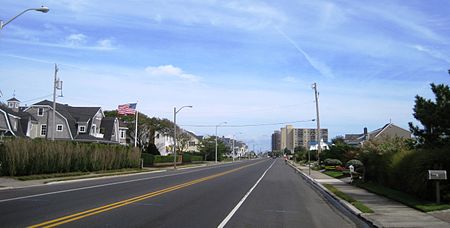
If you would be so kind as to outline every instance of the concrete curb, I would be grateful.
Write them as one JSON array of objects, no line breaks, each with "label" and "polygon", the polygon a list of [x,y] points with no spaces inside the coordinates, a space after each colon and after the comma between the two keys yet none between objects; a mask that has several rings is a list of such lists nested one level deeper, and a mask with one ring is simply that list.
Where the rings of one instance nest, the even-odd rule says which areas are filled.
[{"label": "concrete curb", "polygon": [[309,176],[291,162],[289,160],[288,164],[301,175],[303,179],[304,179],[310,184],[314,187],[327,199],[333,204],[339,208],[339,206],[343,209],[365,222],[368,226],[374,227],[378,227],[371,221],[362,216],[365,213],[363,213],[347,201],[343,200],[327,189],[327,188],[317,181]]}]

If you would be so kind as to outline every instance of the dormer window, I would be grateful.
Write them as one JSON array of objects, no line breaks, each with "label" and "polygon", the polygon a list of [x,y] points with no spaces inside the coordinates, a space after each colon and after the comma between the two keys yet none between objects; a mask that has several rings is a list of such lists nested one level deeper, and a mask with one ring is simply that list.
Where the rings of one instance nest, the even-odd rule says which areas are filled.
[{"label": "dormer window", "polygon": [[38,112],[37,115],[39,116],[43,116],[44,114],[44,108],[38,108]]},{"label": "dormer window", "polygon": [[78,128],[79,133],[86,133],[86,127],[84,126],[79,126],[79,130]]}]

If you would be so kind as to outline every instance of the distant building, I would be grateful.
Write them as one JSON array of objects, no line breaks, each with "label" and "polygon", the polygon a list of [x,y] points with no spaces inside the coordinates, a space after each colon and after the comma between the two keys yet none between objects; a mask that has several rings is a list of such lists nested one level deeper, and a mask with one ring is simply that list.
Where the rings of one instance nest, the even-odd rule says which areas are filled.
[{"label": "distant building", "polygon": [[281,151],[281,132],[279,130],[275,130],[273,134],[272,135],[272,139],[271,143],[272,147],[272,152],[277,151]]},{"label": "distant building", "polygon": [[[317,142],[316,136],[317,132],[317,129],[294,128],[290,124],[285,127],[280,129],[281,136],[280,141],[281,150],[284,150],[286,148],[292,152],[296,147],[300,146],[308,149],[311,142]],[[322,141],[327,142],[328,140],[328,129],[320,129],[321,134],[320,135]]]},{"label": "distant building", "polygon": [[361,134],[346,134],[343,141],[349,145],[356,146],[362,146],[366,141],[371,140],[376,141],[383,140],[389,138],[394,138],[398,137],[399,138],[410,139],[411,137],[411,132],[407,130],[397,126],[391,123],[387,123],[383,127],[370,132],[368,132],[367,128],[364,128],[363,133]]}]

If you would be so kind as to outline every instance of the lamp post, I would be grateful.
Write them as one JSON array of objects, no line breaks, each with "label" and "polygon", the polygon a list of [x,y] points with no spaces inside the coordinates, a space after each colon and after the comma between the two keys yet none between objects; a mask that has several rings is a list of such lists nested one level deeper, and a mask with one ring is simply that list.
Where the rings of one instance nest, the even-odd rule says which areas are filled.
[{"label": "lamp post", "polygon": [[8,24],[15,19],[23,14],[28,11],[38,11],[43,13],[47,13],[49,10],[49,8],[44,6],[39,7],[41,8],[33,8],[27,9],[23,11],[17,15],[15,16],[11,19],[5,22],[4,22],[0,20],[0,30],[1,30]]},{"label": "lamp post", "polygon": [[224,124],[227,124],[227,122],[223,122],[215,126],[215,163],[219,162],[218,161],[217,157],[218,147],[218,141],[217,137],[218,139],[217,133],[218,127]]},{"label": "lamp post", "polygon": [[184,108],[191,108],[194,106],[183,106],[177,110],[176,106],[175,108],[174,106],[174,146],[173,150],[174,160],[174,169],[176,169],[176,159],[177,155],[176,151],[177,143],[177,137],[176,133],[177,129],[176,120],[176,114]]}]

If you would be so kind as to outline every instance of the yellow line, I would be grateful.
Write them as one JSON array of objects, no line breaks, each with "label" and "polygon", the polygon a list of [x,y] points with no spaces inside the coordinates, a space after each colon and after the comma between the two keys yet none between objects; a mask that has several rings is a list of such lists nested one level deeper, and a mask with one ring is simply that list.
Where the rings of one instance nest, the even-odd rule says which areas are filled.
[{"label": "yellow line", "polygon": [[215,178],[225,175],[262,162],[263,161],[247,165],[227,171],[209,176],[198,179],[177,185],[163,189],[153,192],[148,193],[117,202],[84,211],[55,219],[40,223],[35,225],[29,226],[29,228],[44,227],[53,227],[57,226],[77,220],[97,214],[121,207],[150,198],[170,192],[193,185],[199,183]]}]

